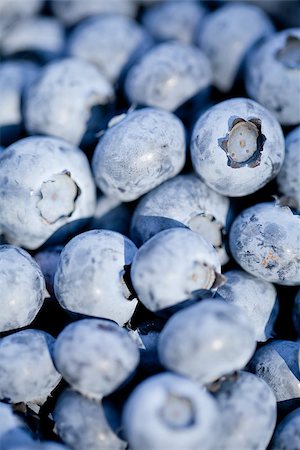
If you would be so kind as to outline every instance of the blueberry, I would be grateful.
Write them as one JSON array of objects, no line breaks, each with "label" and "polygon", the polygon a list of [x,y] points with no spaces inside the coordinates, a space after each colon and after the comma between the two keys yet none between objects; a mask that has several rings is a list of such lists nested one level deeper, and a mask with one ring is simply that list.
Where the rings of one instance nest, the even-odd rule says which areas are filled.
[{"label": "blueberry", "polygon": [[285,285],[296,285],[300,284],[300,237],[299,216],[294,215],[288,207],[284,207],[271,203],[262,203],[253,206],[245,210],[237,217],[230,230],[230,246],[233,256],[243,269],[251,274],[267,281]]},{"label": "blueberry", "polygon": [[39,247],[63,226],[69,224],[69,227],[78,228],[82,221],[93,215],[96,200],[95,187],[86,156],[79,149],[60,139],[47,137],[28,137],[13,144],[0,154],[0,208],[1,212],[0,225],[8,242],[17,245],[34,250]]},{"label": "blueberry", "polygon": [[274,32],[274,28],[268,16],[259,8],[255,6],[247,4],[232,4],[223,6],[205,17],[199,28],[198,43],[211,62],[213,75],[213,82],[220,91],[226,92],[230,91],[234,83],[240,68],[246,55],[253,45],[258,41]]},{"label": "blueberry", "polygon": [[64,31],[62,26],[56,19],[48,17],[36,17],[26,17],[17,21],[10,26],[2,40],[0,46],[2,54],[6,56],[16,54],[23,52],[36,52],[47,59],[60,55],[62,53],[64,45]]},{"label": "blueberry", "polygon": [[55,294],[62,307],[70,311],[87,315],[110,319],[122,325],[130,319],[137,305],[137,300],[133,299],[125,281],[125,266],[130,265],[137,250],[134,244],[127,238],[118,233],[107,230],[92,230],[78,235],[69,242],[62,252],[55,278]]},{"label": "blueberry", "polygon": [[270,450],[286,450],[293,449],[298,450],[300,447],[300,432],[299,434],[300,426],[300,408],[297,408],[286,416],[279,424],[276,428],[275,433],[271,442]]},{"label": "blueberry", "polygon": [[26,449],[32,450],[34,443],[33,436],[30,430],[25,423],[19,416],[14,413],[12,406],[4,403],[0,402],[0,446],[1,450],[20,449],[23,444]]},{"label": "blueberry", "polygon": [[84,319],[68,325],[59,335],[55,343],[54,350],[54,362],[57,369],[72,388],[89,397],[101,399],[104,395],[108,395],[115,390],[133,373],[137,366],[139,361],[139,350],[127,331],[121,328],[113,322],[99,319]]},{"label": "blueberry", "polygon": [[68,388],[60,395],[53,414],[58,434],[65,443],[73,450],[101,450],[105,449],[114,450],[125,450],[127,443],[118,438],[109,425],[105,416],[101,402],[84,397]]},{"label": "blueberry", "polygon": [[278,302],[276,289],[272,284],[267,281],[260,279],[240,270],[232,270],[225,273],[226,283],[218,289],[217,293],[227,302],[242,308],[248,317],[255,331],[256,340],[260,342],[265,341],[274,336],[273,326],[278,314]]},{"label": "blueberry", "polygon": [[73,56],[81,58],[95,64],[106,77],[112,83],[117,81],[122,71],[126,65],[134,56],[144,50],[151,45],[151,40],[147,33],[133,19],[117,14],[109,14],[91,18],[79,24],[71,34],[68,43],[68,47],[69,53]]},{"label": "blueberry", "polygon": [[175,2],[169,1],[163,3],[155,4],[145,11],[142,17],[142,22],[145,27],[157,41],[176,40],[189,44],[193,42],[196,30],[206,11],[202,5],[193,0],[188,2],[179,0]]},{"label": "blueberry", "polygon": [[294,326],[300,338],[300,290],[299,288],[295,297],[293,308],[293,320]]},{"label": "blueberry", "polygon": [[28,325],[33,321],[40,309],[43,303],[45,295],[45,281],[42,273],[38,265],[28,253],[20,248],[8,245],[0,245],[0,289],[1,293],[0,302],[1,307],[0,324],[0,332],[8,331]]},{"label": "blueberry", "polygon": [[274,116],[262,106],[246,98],[236,98],[226,100],[208,109],[198,120],[194,126],[191,143],[191,154],[193,166],[197,173],[207,185],[221,194],[236,197],[244,196],[256,191],[265,185],[278,174],[284,159],[284,140],[281,128]]},{"label": "blueberry", "polygon": [[286,142],[286,152],[283,164],[281,169],[277,177],[277,181],[280,192],[283,194],[283,202],[288,205],[300,211],[300,186],[299,182],[300,164],[300,154],[299,150],[300,146],[300,126],[299,126],[287,135]]},{"label": "blueberry", "polygon": [[140,202],[135,210],[132,220],[131,227],[131,237],[138,246],[142,244],[160,231],[170,228],[185,226],[200,234],[215,247],[222,265],[229,260],[225,250],[223,242],[223,233],[226,227],[226,223],[229,206],[229,200],[225,197],[218,194],[205,185],[199,178],[192,174],[187,175],[180,175],[164,183],[146,195]]},{"label": "blueberry", "polygon": [[276,397],[277,402],[281,402],[293,400],[300,398],[300,372],[298,364],[298,356],[300,348],[300,342],[296,342],[283,340],[277,340],[266,344],[257,350],[249,364],[249,370],[267,382],[272,389]]},{"label": "blueberry", "polygon": [[169,320],[161,333],[158,346],[159,356],[163,365],[168,369],[191,378],[201,383],[210,383],[229,373],[244,367],[254,352],[256,345],[254,331],[245,313],[239,308],[220,300],[201,300],[198,304],[189,307],[173,315]]},{"label": "blueberry", "polygon": [[254,51],[249,57],[247,64],[246,83],[246,87],[248,95],[269,109],[277,118],[282,125],[296,125],[300,123],[300,110],[298,101],[300,94],[300,28],[295,28],[282,31],[271,36]]},{"label": "blueberry", "polygon": [[1,0],[0,5],[0,13],[1,17],[11,17],[15,19],[20,17],[24,17],[33,15],[37,13],[40,9],[43,3],[43,0],[26,0],[26,2],[21,2],[18,0]]},{"label": "blueberry", "polygon": [[47,247],[43,249],[34,255],[34,258],[38,264],[45,278],[47,291],[52,296],[54,292],[54,276],[59,262],[60,256],[63,246],[53,246]]},{"label": "blueberry", "polygon": [[94,153],[92,165],[97,186],[106,194],[117,198],[123,201],[130,201],[136,199],[168,179],[178,174],[183,167],[185,160],[185,139],[184,128],[180,120],[172,114],[164,111],[152,108],[145,108],[140,110],[129,113],[116,124],[111,126],[100,140]]},{"label": "blueberry", "polygon": [[11,432],[11,430],[16,430],[16,429],[25,427],[25,425],[22,421],[13,411],[12,406],[4,403],[0,402],[0,445],[2,445],[2,440],[6,433]]},{"label": "blueberry", "polygon": [[158,45],[146,53],[128,72],[125,82],[125,92],[130,102],[142,105],[158,107],[170,111],[174,111],[184,103],[200,92],[203,92],[208,89],[211,83],[211,71],[209,61],[202,51],[194,46],[174,41]]},{"label": "blueberry", "polygon": [[200,292],[215,292],[217,288],[223,281],[219,260],[217,254],[212,245],[207,242],[201,235],[184,228],[173,228],[159,232],[143,245],[138,251],[133,261],[131,269],[131,281],[140,301],[151,311],[160,311],[192,298]]},{"label": "blueberry", "polygon": [[31,62],[23,60],[17,60],[13,61],[7,61],[0,64],[0,94],[2,106],[0,109],[0,122],[1,144],[8,145],[18,138],[22,131],[21,97],[24,90],[37,76],[39,71],[38,66]]},{"label": "blueberry", "polygon": [[120,201],[119,199],[111,196],[102,195],[98,197],[95,213],[93,217],[89,224],[89,229],[105,229],[118,232],[127,236],[129,235],[130,224],[131,218],[131,212],[128,206]]},{"label": "blueberry", "polygon": [[23,403],[33,402],[39,404],[43,404],[51,393],[61,380],[60,374],[56,371],[52,361],[52,352],[55,339],[47,333],[39,330],[27,329],[7,336],[0,339],[0,399],[6,399],[13,403],[25,402]]},{"label": "blueberry", "polygon": [[266,383],[255,375],[245,372],[240,372],[237,377],[233,377],[224,381],[214,395],[217,402],[223,428],[222,438],[213,450],[265,450],[271,438],[276,422],[276,400],[272,391]]},{"label": "blueberry", "polygon": [[61,60],[52,62],[44,67],[39,78],[26,92],[24,111],[25,111],[25,125],[30,134],[45,134],[63,138],[76,145],[79,145],[85,133],[91,109],[94,105],[106,105],[113,99],[114,95],[112,86],[110,84],[94,65],[78,58],[66,58]]},{"label": "blueberry", "polygon": [[218,434],[220,418],[214,400],[210,394],[195,383],[182,377],[169,373],[164,373],[152,377],[143,382],[134,390],[126,404],[123,415],[124,430],[132,450],[164,450],[168,449],[181,450],[193,450],[197,449],[208,450],[214,449],[219,438]]},{"label": "blueberry", "polygon": [[53,11],[58,18],[67,26],[71,26],[88,17],[100,14],[109,13],[115,13],[130,16],[134,16],[136,12],[137,6],[136,2],[133,0],[86,0],[82,1],[74,0],[59,0],[61,1],[51,0],[51,6]]}]

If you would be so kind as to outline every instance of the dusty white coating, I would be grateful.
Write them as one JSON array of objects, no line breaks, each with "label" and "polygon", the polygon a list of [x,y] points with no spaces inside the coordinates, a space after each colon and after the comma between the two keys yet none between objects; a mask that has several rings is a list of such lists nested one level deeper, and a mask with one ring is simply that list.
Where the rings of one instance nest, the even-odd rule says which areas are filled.
[{"label": "dusty white coating", "polygon": [[275,433],[271,442],[270,450],[286,450],[293,449],[297,450],[299,448],[300,438],[300,408],[298,408],[288,414],[279,424],[276,428]]},{"label": "dusty white coating", "polygon": [[284,195],[284,202],[300,211],[300,141],[300,125],[287,135],[286,140],[286,151],[284,161],[281,169],[277,177],[277,181],[280,192]]},{"label": "dusty white coating", "polygon": [[201,301],[195,305],[186,308],[173,315],[169,320],[161,332],[158,344],[159,357],[163,365],[168,369],[193,379],[201,383],[210,383],[227,374],[243,368],[249,360],[255,350],[256,344],[254,330],[245,313],[239,308],[220,300],[210,299]]},{"label": "dusty white coating", "polygon": [[31,323],[39,311],[43,303],[45,295],[45,281],[42,273],[38,265],[32,257],[25,251],[20,248],[8,245],[0,245],[0,312],[0,332],[7,331],[23,327]]},{"label": "dusty white coating", "polygon": [[76,145],[79,145],[85,132],[91,109],[94,105],[104,105],[108,103],[112,100],[114,95],[112,86],[93,64],[78,58],[66,58],[59,61],[55,61],[49,64],[44,67],[39,78],[27,91],[25,101],[25,125],[30,134],[34,134],[38,133],[51,135],[63,138]]},{"label": "dusty white coating", "polygon": [[0,443],[1,445],[1,440],[4,435],[8,432],[15,429],[16,428],[24,426],[24,425],[20,417],[13,413],[12,406],[4,403],[0,402]]},{"label": "dusty white coating", "polygon": [[221,269],[217,254],[212,245],[199,234],[185,228],[172,228],[160,232],[145,243],[138,251],[133,261],[131,269],[131,281],[139,299],[150,311],[158,311],[192,298],[199,290],[215,291],[218,285]]},{"label": "dusty white coating", "polygon": [[0,0],[0,16],[16,17],[20,17],[29,16],[37,13],[43,4],[43,0],[28,0],[24,1],[16,0]]},{"label": "dusty white coating", "polygon": [[264,37],[268,36],[274,32],[274,27],[271,21],[261,8],[253,5],[245,4],[239,4],[225,5],[205,17],[200,27],[197,40],[200,47],[208,57],[211,63],[213,76],[213,83],[220,91],[227,92],[231,90],[239,70],[247,53],[255,43]]},{"label": "dusty white coating", "polygon": [[[248,95],[269,109],[277,118],[282,125],[296,125],[300,123],[300,108],[298,99],[300,94],[300,28],[294,28],[285,30],[272,35],[260,46],[252,52],[247,61],[246,80],[246,87]],[[293,41],[289,45],[289,40]],[[290,46],[290,50],[286,47]]]},{"label": "dusty white coating", "polygon": [[26,329],[9,335],[0,339],[0,399],[8,399],[11,403],[28,402],[35,402],[39,404],[44,403],[53,390],[61,380],[61,376],[56,370],[53,364],[51,355],[55,339],[43,331],[30,329]]},{"label": "dusty white coating", "polygon": [[274,394],[267,384],[256,376],[250,373],[241,371],[236,378],[232,380],[228,379],[223,382],[219,390],[215,393],[215,397],[219,411],[224,432],[214,449],[215,450],[265,450],[270,440],[276,424],[276,400]]},{"label": "dusty white coating", "polygon": [[[30,249],[35,249],[42,245],[51,235],[61,227],[72,222],[74,227],[80,225],[80,220],[93,216],[96,202],[95,186],[87,159],[82,151],[63,140],[49,137],[29,137],[18,141],[13,144],[0,154],[0,226],[8,242],[17,245]],[[45,187],[45,183],[52,181],[56,188],[49,204],[51,212],[45,214],[44,206],[49,200],[46,188],[46,196],[41,195]],[[76,185],[77,193],[77,199],[73,198],[73,188],[66,190],[60,190],[66,185],[57,179],[57,175],[68,176],[72,181],[71,186]],[[61,201],[65,202],[67,197],[67,210],[61,210]],[[69,202],[72,197],[73,201],[73,211],[70,215]],[[51,217],[54,221],[46,220]],[[41,215],[43,210],[45,217]]]},{"label": "dusty white coating", "polygon": [[62,252],[55,278],[55,294],[62,307],[74,312],[113,320],[123,326],[131,317],[137,305],[137,299],[129,299],[130,295],[123,279],[125,265],[130,265],[137,249],[134,244],[126,237],[118,233],[106,230],[93,230],[76,236],[66,246]]},{"label": "dusty white coating", "polygon": [[64,328],[57,338],[55,343],[53,355],[56,368],[67,382],[77,391],[89,397],[101,399],[102,397],[111,393],[115,390],[133,373],[139,362],[139,351],[137,346],[126,330],[114,323],[106,320],[96,319],[84,319],[73,323]]},{"label": "dusty white coating", "polygon": [[142,48],[150,45],[151,40],[143,28],[136,22],[132,18],[115,14],[109,14],[91,18],[78,25],[70,35],[68,43],[68,52],[73,56],[82,58],[96,65],[105,76],[109,80],[113,83],[118,79],[123,69],[135,52]]},{"label": "dusty white coating", "polygon": [[249,370],[269,384],[275,395],[278,402],[300,398],[300,373],[298,365],[298,355],[300,348],[300,342],[289,341],[285,340],[277,340],[266,344],[257,350],[249,364]]},{"label": "dusty white coating", "polygon": [[143,24],[153,37],[159,41],[171,40],[175,39],[188,44],[194,42],[195,33],[200,21],[202,20],[205,14],[205,10],[203,6],[195,1],[170,1],[158,4],[155,4],[144,12],[141,20]]},{"label": "dusty white coating", "polygon": [[20,61],[7,61],[0,64],[0,96],[1,100],[0,117],[0,126],[11,125],[20,125],[22,120],[21,111],[21,97],[24,88],[32,82],[37,75],[39,70],[37,66],[32,62],[19,60]]},{"label": "dusty white coating", "polygon": [[53,414],[57,432],[61,439],[73,450],[125,450],[127,446],[127,442],[120,440],[110,427],[105,416],[101,402],[86,398],[68,388],[60,395]]},{"label": "dusty white coating", "polygon": [[159,107],[169,111],[174,111],[186,101],[201,91],[203,91],[209,87],[211,83],[211,70],[209,61],[205,55],[201,50],[194,46],[178,42],[167,42],[156,46],[145,54],[128,72],[125,82],[125,92],[130,102],[143,105]]},{"label": "dusty white coating", "polygon": [[51,54],[59,54],[62,52],[64,44],[64,31],[62,26],[55,18],[39,17],[28,18],[24,18],[12,24],[2,39],[0,45],[1,50],[4,55],[9,55],[28,50],[32,50],[44,52],[48,52]]},{"label": "dusty white coating", "polygon": [[243,211],[236,219],[231,228],[229,239],[232,255],[242,268],[253,275],[263,279],[267,281],[285,285],[300,285],[300,216],[294,215],[288,207],[283,207],[273,203],[262,203],[253,206]]},{"label": "dusty white coating", "polygon": [[276,288],[269,282],[258,278],[248,273],[241,270],[232,270],[225,273],[226,283],[218,289],[218,294],[227,302],[235,305],[243,309],[247,316],[255,331],[256,340],[260,342],[265,341],[273,336],[273,328],[274,322],[277,316],[275,304],[277,297]]},{"label": "dusty white coating", "polygon": [[51,5],[52,9],[57,17],[68,26],[72,25],[87,17],[107,13],[114,13],[129,16],[134,16],[136,12],[137,6],[135,0],[60,0],[52,0]]},{"label": "dusty white coating", "polygon": [[[231,197],[238,197],[247,195],[256,191],[265,185],[278,174],[284,159],[284,137],[280,126],[275,117],[264,107],[253,101],[245,98],[236,98],[226,100],[210,108],[199,118],[194,127],[191,142],[191,156],[194,169],[207,185],[223,195],[227,195]],[[230,146],[230,138],[235,126],[241,127],[241,139],[239,143],[241,148],[253,145],[252,133],[249,135],[243,131],[248,123],[253,125],[252,119],[257,123],[261,142],[257,144],[257,154],[237,165],[232,158],[232,150]]]},{"label": "dusty white coating", "polygon": [[106,194],[115,197],[123,201],[129,201],[134,200],[180,172],[184,165],[186,152],[185,147],[185,137],[183,124],[176,116],[168,112],[153,108],[144,108],[127,114],[125,118],[107,130],[95,149],[92,164],[96,185]]},{"label": "dusty white coating", "polygon": [[197,449],[208,450],[213,450],[220,437],[218,436],[220,420],[216,404],[212,396],[197,384],[192,381],[170,373],[164,373],[149,378],[138,385],[129,398],[125,406],[123,417],[124,430],[130,446],[131,450],[157,450],[176,449],[193,450]]},{"label": "dusty white coating", "polygon": [[228,257],[224,248],[222,231],[226,225],[226,220],[229,208],[229,199],[217,193],[204,184],[198,177],[192,174],[180,175],[172,179],[167,181],[150,192],[141,200],[135,210],[131,224],[131,234],[132,238],[137,245],[140,245],[149,239],[158,232],[168,228],[185,225],[194,231],[200,233],[206,240],[214,245],[222,264],[228,261]]}]

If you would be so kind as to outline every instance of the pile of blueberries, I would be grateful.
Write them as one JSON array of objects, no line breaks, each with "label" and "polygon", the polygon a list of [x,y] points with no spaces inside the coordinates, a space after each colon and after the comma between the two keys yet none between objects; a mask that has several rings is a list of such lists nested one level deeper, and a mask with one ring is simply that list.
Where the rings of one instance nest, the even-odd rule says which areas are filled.
[{"label": "pile of blueberries", "polygon": [[0,450],[300,450],[300,2],[278,0],[263,1],[127,0],[0,0]]}]

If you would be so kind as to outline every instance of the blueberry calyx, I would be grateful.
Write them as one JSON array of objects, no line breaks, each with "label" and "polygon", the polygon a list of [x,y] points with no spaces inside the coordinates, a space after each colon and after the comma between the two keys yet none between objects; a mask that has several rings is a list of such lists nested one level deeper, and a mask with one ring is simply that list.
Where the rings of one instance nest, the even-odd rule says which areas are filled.
[{"label": "blueberry calyx", "polygon": [[286,39],[284,47],[281,48],[277,51],[276,56],[277,60],[279,61],[289,69],[300,69],[300,40],[298,36],[288,35]]},{"label": "blueberry calyx", "polygon": [[247,120],[240,118],[233,119],[233,121],[225,137],[218,139],[218,144],[225,152],[228,159],[227,165],[233,168],[239,168],[247,166],[247,167],[252,168],[257,167],[261,161],[261,156],[266,138],[266,137],[261,131],[261,120],[257,118],[252,118]]}]

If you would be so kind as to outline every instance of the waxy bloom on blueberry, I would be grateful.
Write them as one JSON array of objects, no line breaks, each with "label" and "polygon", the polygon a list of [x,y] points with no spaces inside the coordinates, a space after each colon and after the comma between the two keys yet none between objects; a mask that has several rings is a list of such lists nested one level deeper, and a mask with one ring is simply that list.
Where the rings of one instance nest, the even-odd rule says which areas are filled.
[{"label": "waxy bloom on blueberry", "polygon": [[133,296],[126,283],[127,275],[125,269],[131,264],[137,250],[135,245],[127,238],[119,233],[107,230],[93,230],[78,235],[70,241],[62,251],[60,261],[55,276],[55,294],[62,307],[70,311],[82,314],[110,319],[122,325],[129,321],[137,305],[137,300]]},{"label": "waxy bloom on blueberry", "polygon": [[65,224],[74,229],[79,227],[82,220],[92,216],[95,208],[96,198],[95,186],[87,159],[82,151],[61,139],[46,137],[29,137],[18,141],[13,144],[0,154],[0,227],[6,239],[10,243],[30,249],[35,249],[39,247]]},{"label": "waxy bloom on blueberry", "polygon": [[180,172],[185,162],[185,137],[183,124],[176,116],[168,112],[153,108],[144,108],[127,114],[109,128],[99,142],[94,153],[92,164],[96,184],[105,194],[116,197],[123,201],[129,201],[134,200]]},{"label": "waxy bloom on blueberry", "polygon": [[243,211],[236,219],[231,227],[229,239],[232,255],[242,268],[251,274],[267,281],[285,285],[300,285],[300,216],[294,215],[290,209],[273,203],[262,203],[253,206]]},{"label": "waxy bloom on blueberry", "polygon": [[158,45],[146,53],[128,72],[125,82],[125,92],[130,102],[142,105],[158,107],[170,111],[175,110],[198,93],[206,91],[209,87],[211,83],[211,71],[209,62],[207,58],[201,50],[194,46],[174,41]]},{"label": "waxy bloom on blueberry", "polygon": [[191,143],[191,156],[194,169],[207,185],[221,194],[233,197],[245,196],[256,191],[265,185],[278,174],[284,159],[284,137],[280,126],[275,117],[266,109],[257,103],[245,98],[236,98],[226,100],[208,109],[198,120],[194,126]]}]

